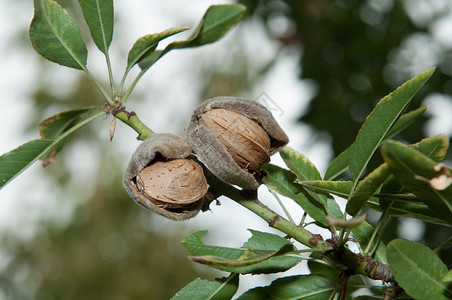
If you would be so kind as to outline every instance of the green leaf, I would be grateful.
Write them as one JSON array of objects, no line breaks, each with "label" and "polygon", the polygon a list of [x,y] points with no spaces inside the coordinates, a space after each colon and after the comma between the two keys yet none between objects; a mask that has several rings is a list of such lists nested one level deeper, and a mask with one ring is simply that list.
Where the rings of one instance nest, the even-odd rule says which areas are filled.
[{"label": "green leaf", "polygon": [[53,62],[69,67],[77,69],[85,69],[87,58],[87,50],[80,33],[80,30],[77,25],[64,9],[54,1],[50,0],[34,0],[34,6],[35,10],[33,19],[30,26],[30,39],[35,50],[45,58]]},{"label": "green leaf", "polygon": [[410,147],[419,151],[424,155],[429,158],[437,162],[440,162],[445,159],[449,145],[449,138],[444,135],[436,135],[436,136],[429,138],[422,139],[421,141],[410,146]]},{"label": "green leaf", "polygon": [[417,243],[401,239],[397,239],[390,242],[387,248],[387,255],[394,277],[401,287],[412,297],[416,299],[429,299],[442,300],[451,299],[452,295],[452,288],[442,281],[443,278],[448,271],[446,266],[439,258],[436,253],[427,247]]},{"label": "green leaf", "polygon": [[350,161],[350,157],[352,149],[352,145],[351,145],[337,156],[329,165],[326,171],[324,176],[324,180],[328,180],[328,181],[332,180],[336,178],[345,171],[346,171],[349,166]]},{"label": "green leaf", "polygon": [[[292,245],[286,245],[275,251],[259,250],[251,249],[253,250],[245,250],[239,258],[225,258],[218,256],[212,255],[192,256],[189,258],[195,262],[216,267],[238,268],[251,266],[269,259],[278,255],[281,255],[294,250]],[[247,270],[241,273],[248,273],[251,271]],[[237,269],[233,272],[237,272],[240,270]],[[253,273],[256,272],[254,269]]]},{"label": "green leaf", "polygon": [[290,171],[274,165],[266,164],[261,167],[268,172],[268,175],[263,178],[262,182],[273,190],[282,195],[296,201],[308,215],[327,228],[328,225],[326,218],[327,213],[324,207],[314,200],[312,198],[301,185],[294,183],[296,179],[296,175]]},{"label": "green leaf", "polygon": [[311,274],[315,275],[319,275],[323,276],[327,278],[332,282],[335,282],[338,278],[341,272],[346,270],[346,268],[339,264],[338,265],[333,267],[333,266],[326,262],[322,260],[322,255],[321,255],[317,252],[313,252],[310,256],[311,259],[308,260],[308,266]]},{"label": "green leaf", "polygon": [[337,218],[333,216],[329,215],[326,217],[328,222],[330,225],[336,227],[334,228],[346,229],[350,229],[354,228],[358,226],[364,222],[367,216],[366,212],[365,214],[360,215],[348,220],[345,220],[341,218]]},{"label": "green leaf", "polygon": [[442,175],[440,171],[435,170],[437,163],[418,151],[407,146],[405,146],[397,142],[389,141],[382,146],[381,152],[385,161],[396,178],[402,185],[414,194],[422,201],[430,207],[437,215],[443,219],[452,221],[452,187],[451,185],[443,190],[439,190],[430,185],[429,181]]},{"label": "green leaf", "polygon": [[241,295],[237,300],[250,300],[273,299],[298,299],[321,300],[328,300],[334,289],[330,280],[320,275],[300,275],[298,276],[291,276],[277,279],[268,286],[255,288],[248,291]]},{"label": "green leaf", "polygon": [[248,274],[253,274],[272,273],[286,271],[299,263],[302,258],[284,255],[295,250],[294,246],[287,240],[274,234],[266,233],[250,230],[252,236],[241,248],[232,248],[207,245],[203,244],[202,238],[208,231],[201,231],[193,234],[182,241],[182,244],[192,256],[191,259],[200,263],[209,265],[220,270],[237,273]]},{"label": "green leaf", "polygon": [[444,275],[443,280],[443,282],[452,283],[452,270],[450,270]]},{"label": "green leaf", "polygon": [[114,14],[113,0],[79,0],[79,4],[83,12],[84,17],[86,21],[94,41],[99,50],[106,54],[111,43],[113,34]]},{"label": "green leaf", "polygon": [[216,300],[230,299],[234,296],[237,291],[239,282],[239,278],[238,274],[232,274],[227,278],[218,278],[213,281],[203,280],[198,278],[191,282],[183,288],[178,292],[170,299],[175,300],[183,300],[187,299],[194,300],[203,300],[207,299]]},{"label": "green leaf", "polygon": [[142,72],[144,72],[148,69],[158,60],[163,56],[163,50],[153,50],[155,51],[151,51],[149,55],[145,55],[147,56],[138,62],[139,66],[142,70]]},{"label": "green leaf", "polygon": [[139,62],[140,68],[144,70],[148,69],[153,64],[171,50],[178,49],[196,47],[215,42],[220,39],[235,25],[243,18],[246,8],[246,7],[240,4],[226,4],[224,5],[216,5],[210,6],[204,15],[197,28],[187,40],[173,42],[168,45],[164,50],[147,57]]},{"label": "green leaf", "polygon": [[39,126],[39,130],[41,139],[55,139],[71,127],[80,120],[80,116],[92,108],[85,108],[70,110],[58,113],[40,122]]},{"label": "green leaf", "polygon": [[[356,188],[352,195],[347,202],[346,210],[350,215],[355,216],[372,196],[383,184],[387,180],[391,173],[387,164],[383,163],[357,184]],[[438,162],[445,158],[449,144],[448,138],[443,135],[438,135],[434,137],[424,139],[417,143],[409,146],[418,150],[428,157]]]},{"label": "green leaf", "polygon": [[[143,60],[149,57],[154,57],[155,50],[159,42],[164,39],[181,32],[190,28],[186,27],[174,27],[166,30],[159,33],[149,34],[142,37],[137,40],[134,44],[129,52],[128,56],[126,72],[127,74],[133,66]],[[148,66],[140,63],[140,68],[144,69]],[[158,56],[161,56],[161,52],[162,51],[158,52]]]},{"label": "green leaf", "polygon": [[427,110],[427,106],[423,106],[416,109],[414,110],[404,114],[400,117],[394,125],[385,136],[384,140],[388,139],[394,136],[402,131],[408,127],[421,117],[425,112]]},{"label": "green leaf", "polygon": [[[352,151],[353,145],[352,145],[338,155],[330,164],[324,175],[324,180],[332,180],[336,178],[341,174],[349,167],[351,151]],[[403,115],[398,119],[396,123],[385,136],[383,140],[385,140],[397,134],[406,128],[419,118],[420,118],[427,108],[425,105],[419,108]]]},{"label": "green leaf", "polygon": [[[447,220],[442,219],[436,214],[426,205],[422,203],[415,203],[420,200],[411,194],[407,195],[405,194],[401,195],[400,194],[396,195],[374,195],[382,200],[391,202],[389,208],[382,206],[375,198],[371,198],[365,205],[373,209],[381,212],[385,211],[390,216],[405,216],[418,219],[430,223],[445,226],[452,226],[446,223]],[[413,202],[409,202],[401,201],[401,197],[405,197],[405,195],[407,200],[411,198]]]},{"label": "green leaf", "polygon": [[282,168],[278,166],[270,164],[266,164],[261,167],[268,172],[268,175],[263,178],[262,182],[278,193],[284,196],[295,200],[296,195],[302,191],[301,186],[295,183],[296,175],[290,171]]},{"label": "green leaf", "polygon": [[[289,147],[285,147],[279,151],[282,158],[285,163],[289,168],[297,177],[297,181],[316,180],[321,180],[321,176],[314,164],[305,156],[299,152]],[[308,191],[309,195],[320,204],[326,208],[327,200],[325,195],[315,193]]]},{"label": "green leaf", "polygon": [[[69,129],[76,125],[81,119],[81,115],[89,110],[91,108],[84,108],[80,109],[71,110],[59,113],[42,121],[39,125],[39,130],[41,139],[55,139]],[[61,150],[65,142],[65,138],[56,145],[46,153],[39,158],[44,160],[43,166],[46,166],[54,161],[55,155]]]},{"label": "green leaf", "polygon": [[[339,275],[343,272],[347,272],[346,267],[339,264],[334,266],[322,260],[322,256],[317,252],[313,252],[310,256],[311,259],[308,260],[308,266],[311,274],[315,275],[319,275],[323,276],[327,278],[331,281],[333,285],[340,285],[342,279],[345,277]],[[349,294],[358,289],[352,285],[361,286],[365,283],[364,282],[360,275],[350,276],[347,282],[347,291]]]},{"label": "green leaf", "polygon": [[384,163],[374,170],[367,176],[363,180],[359,181],[358,185],[352,195],[347,202],[346,210],[349,214],[353,216],[357,215],[365,204],[372,196],[381,186],[391,174],[388,166]]},{"label": "green leaf", "polygon": [[435,68],[431,68],[405,83],[393,92],[382,99],[368,117],[358,133],[350,156],[350,165],[349,169],[355,181],[359,180],[365,168],[376,150],[380,145],[386,135],[406,108],[412,98],[428,79],[432,74]]},{"label": "green leaf", "polygon": [[280,155],[285,163],[291,171],[295,173],[299,181],[316,180],[322,180],[320,174],[314,164],[305,156],[301,153],[289,147],[285,147],[279,151]]},{"label": "green leaf", "polygon": [[220,39],[234,26],[242,19],[246,11],[246,7],[240,4],[226,4],[224,5],[214,5],[209,7],[195,31],[187,40],[174,42],[170,44],[165,48],[164,52],[168,52],[173,49],[196,47],[215,42]]},{"label": "green leaf", "polygon": [[65,132],[56,139],[34,140],[22,145],[11,151],[0,156],[0,189],[4,187],[8,183],[30,166],[37,160],[47,153],[52,149],[60,142],[70,134],[93,120],[105,114],[103,111],[102,111],[80,122]]},{"label": "green leaf", "polygon": [[2,188],[36,161],[43,153],[47,152],[54,143],[54,140],[33,140],[25,144],[24,144],[13,150],[0,156],[0,189]]},{"label": "green leaf", "polygon": [[[360,226],[355,227],[352,229],[352,233],[354,237],[359,243],[362,249],[366,248],[369,242],[374,230],[374,227],[367,222],[365,220],[364,222],[359,225]],[[386,248],[383,242],[381,241],[378,246],[373,256],[373,258],[385,264],[387,264],[386,252]]]},{"label": "green leaf", "polygon": [[348,198],[353,186],[353,181],[305,181],[299,183],[307,189],[314,190],[319,192],[328,193],[344,198]]}]

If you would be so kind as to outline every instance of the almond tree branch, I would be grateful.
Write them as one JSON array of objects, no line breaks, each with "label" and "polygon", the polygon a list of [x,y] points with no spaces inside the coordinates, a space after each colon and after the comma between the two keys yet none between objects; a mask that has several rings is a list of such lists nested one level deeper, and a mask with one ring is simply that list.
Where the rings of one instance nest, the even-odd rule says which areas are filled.
[{"label": "almond tree branch", "polygon": [[138,117],[135,112],[128,112],[125,107],[120,105],[110,106],[107,103],[106,111],[126,124],[136,131],[140,135],[138,135],[137,139],[142,140],[146,139],[150,135],[155,133],[145,125]]},{"label": "almond tree branch", "polygon": [[210,174],[206,174],[211,188],[216,192],[217,196],[223,195],[228,197],[257,215],[269,224],[269,226],[278,229],[304,245],[314,250],[319,251],[328,259],[341,264],[347,267],[351,273],[364,275],[372,279],[394,284],[395,287],[397,284],[393,276],[392,271],[389,266],[375,260],[368,256],[365,256],[354,253],[344,246],[339,246],[337,238],[335,239],[324,241],[321,235],[314,234],[302,227],[298,226],[279,215],[258,200],[257,195],[257,191],[240,190],[215,178]]}]

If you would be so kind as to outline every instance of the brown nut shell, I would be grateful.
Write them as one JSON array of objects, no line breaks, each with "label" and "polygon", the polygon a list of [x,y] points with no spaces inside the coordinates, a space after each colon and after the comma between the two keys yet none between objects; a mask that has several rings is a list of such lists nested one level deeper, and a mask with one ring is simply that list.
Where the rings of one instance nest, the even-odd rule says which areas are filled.
[{"label": "brown nut shell", "polygon": [[188,203],[196,201],[203,197],[207,191],[207,182],[204,176],[202,167],[197,163],[190,159],[176,159],[168,161],[158,161],[140,171],[136,177],[136,184],[138,189],[143,193],[145,197],[161,201],[167,203],[167,207],[181,207]]},{"label": "brown nut shell", "polygon": [[[228,183],[240,186],[245,189],[258,189],[259,183],[254,176],[262,163],[268,161],[267,157],[277,152],[288,143],[288,138],[267,108],[252,100],[234,97],[216,97],[201,104],[194,112],[187,130],[187,138],[190,145],[202,163],[218,178]],[[248,120],[240,123],[236,128],[232,125],[227,132],[233,134],[225,137],[232,143],[222,141],[221,130],[212,129],[222,123],[219,110],[224,110],[230,113],[236,113]],[[247,163],[251,161],[249,154],[254,152],[249,150],[250,145],[254,143],[254,151],[261,152],[266,147],[265,136],[269,139],[268,154],[261,155],[263,159],[258,159],[244,167],[237,157],[245,157],[249,159]],[[216,126],[211,127],[206,119],[212,119]],[[255,123],[261,128],[256,130],[250,128],[256,128]],[[244,139],[251,139],[244,144]],[[243,126],[243,124],[254,124],[249,126]],[[208,117],[213,113],[215,117]],[[244,123],[249,121],[253,123]]]},{"label": "brown nut shell", "polygon": [[158,214],[174,220],[184,220],[194,217],[202,207],[204,195],[207,191],[207,183],[201,166],[190,157],[192,150],[185,139],[171,134],[153,134],[140,144],[133,155],[125,173],[123,184],[130,197],[138,204]]},{"label": "brown nut shell", "polygon": [[224,109],[215,109],[204,113],[201,117],[201,123],[207,127],[221,141],[233,158],[239,165],[242,169],[258,170],[262,164],[270,161],[270,157],[269,153],[270,147],[270,138],[263,128],[259,124],[244,116],[236,112]]}]

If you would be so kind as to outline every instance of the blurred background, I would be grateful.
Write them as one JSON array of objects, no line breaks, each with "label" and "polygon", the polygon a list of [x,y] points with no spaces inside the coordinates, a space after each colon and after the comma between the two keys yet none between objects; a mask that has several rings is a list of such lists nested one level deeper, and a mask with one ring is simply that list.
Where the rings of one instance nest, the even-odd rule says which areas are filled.
[{"label": "blurred background", "polygon": [[[379,100],[405,81],[432,66],[437,66],[437,71],[411,103],[410,110],[426,104],[429,108],[425,117],[395,138],[409,143],[440,133],[452,136],[452,2],[448,0],[269,0],[253,1],[240,1],[248,8],[246,17],[231,33],[215,44],[194,49],[173,51],[160,61],[143,77],[126,105],[129,111],[134,110],[153,131],[182,134],[196,105],[208,98],[223,95],[240,96],[272,103],[275,117],[291,138],[290,146],[310,157],[322,174],[333,157],[350,145],[365,118]],[[227,199],[221,199],[221,204],[189,221],[175,222],[153,215],[134,204],[124,191],[121,182],[123,171],[138,143],[134,131],[118,121],[114,139],[110,143],[108,128],[112,118],[106,116],[83,128],[70,138],[54,164],[43,169],[38,162],[0,192],[0,299],[167,299],[196,277],[211,279],[225,274],[190,262],[179,240],[198,230],[209,229],[206,243],[228,246],[240,246],[250,235],[246,228],[273,232],[266,223]],[[45,61],[32,49],[27,30],[33,15],[33,1],[18,0],[12,1],[0,0],[0,84],[2,111],[0,122],[0,153],[4,153],[38,136],[37,126],[40,121],[61,111],[91,105],[103,105],[102,97],[83,73]],[[135,1],[115,1],[115,32],[110,50],[116,82],[122,77],[128,51],[138,37],[176,26],[195,27],[208,7],[218,1]],[[450,229],[434,227],[409,218],[391,222],[386,240],[399,236],[424,243],[434,248],[450,236]],[[77,1],[57,1],[77,20],[88,47],[88,68],[107,86],[105,60],[90,39]],[[270,282],[275,276],[243,276],[241,290]],[[265,187],[260,187],[260,196],[265,203],[280,212]],[[285,201],[295,219],[300,220],[303,211],[289,201]],[[451,269],[452,265],[451,248],[439,253]],[[300,264],[290,274],[306,272],[306,265]],[[188,37],[188,33],[183,33],[161,44]],[[276,155],[271,162],[281,164],[280,158]],[[378,157],[371,164],[379,164]]]}]

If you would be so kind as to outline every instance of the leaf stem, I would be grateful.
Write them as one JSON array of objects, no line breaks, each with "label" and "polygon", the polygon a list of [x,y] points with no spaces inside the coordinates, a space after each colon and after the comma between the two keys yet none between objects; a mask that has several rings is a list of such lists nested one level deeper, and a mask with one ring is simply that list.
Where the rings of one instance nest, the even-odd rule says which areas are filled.
[{"label": "leaf stem", "polygon": [[106,62],[108,71],[109,78],[111,91],[112,91],[112,95],[115,95],[116,93],[116,89],[115,87],[113,75],[111,63],[108,48],[105,53]]},{"label": "leaf stem", "polygon": [[381,228],[385,229],[384,228],[387,226],[383,226],[382,228],[383,221],[386,219],[387,213],[389,210],[391,205],[389,205],[389,206],[383,213],[380,217],[368,243],[364,251],[364,254],[369,254],[370,249],[372,249],[374,250],[370,252],[376,251],[375,250],[379,242],[379,241],[374,245],[377,234],[381,231]]},{"label": "leaf stem", "polygon": [[269,188],[268,187],[269,192],[273,195],[283,210],[287,217],[291,222],[295,224],[295,222],[286,208],[278,196],[274,191]]},{"label": "leaf stem", "polygon": [[105,90],[95,78],[89,71],[86,67],[81,65],[81,66],[83,70],[98,89],[101,93],[109,105],[113,106],[115,104],[114,102]]},{"label": "leaf stem", "polygon": [[[144,74],[146,70],[141,70],[140,72],[134,80],[131,85],[126,92],[121,98],[121,103],[124,103],[137,84],[140,79]],[[126,78],[124,77],[123,77],[124,79]],[[123,85],[123,82],[122,83]]]},{"label": "leaf stem", "polygon": [[452,236],[450,239],[445,242],[441,244],[432,251],[437,252],[441,250],[447,246],[450,245],[452,245]]},{"label": "leaf stem", "polygon": [[71,128],[60,135],[54,140],[55,142],[47,148],[49,149],[55,145],[58,142],[65,138],[72,133],[90,122],[99,117],[105,114],[104,110],[99,112],[81,121]]},{"label": "leaf stem", "polygon": [[[118,89],[118,93],[120,96],[122,93],[122,92],[126,78],[129,72],[129,68],[128,70],[127,68],[123,75],[120,82]],[[123,101],[125,100],[122,100],[123,97],[121,96],[121,103],[125,102]]]}]

